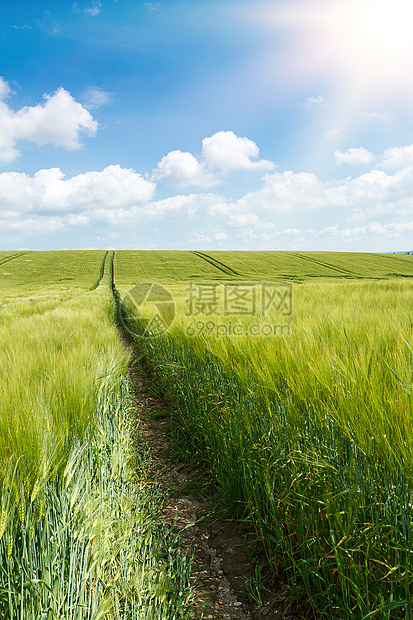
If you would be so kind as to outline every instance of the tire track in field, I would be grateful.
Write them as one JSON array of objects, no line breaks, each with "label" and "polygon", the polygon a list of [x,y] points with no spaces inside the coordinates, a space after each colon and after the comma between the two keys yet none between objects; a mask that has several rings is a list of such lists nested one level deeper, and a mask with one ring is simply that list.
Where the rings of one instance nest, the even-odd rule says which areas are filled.
[{"label": "tire track in field", "polygon": [[[180,535],[182,553],[192,549],[193,557],[193,570],[190,583],[195,589],[192,600],[192,617],[201,620],[297,620],[299,616],[288,596],[288,592],[281,582],[269,580],[268,585],[260,594],[260,600],[250,600],[247,589],[254,574],[254,559],[258,562],[265,562],[261,551],[251,540],[253,532],[240,523],[219,516],[216,507],[219,492],[206,466],[174,459],[172,455],[172,443],[171,430],[174,416],[173,405],[161,394],[153,374],[148,357],[139,350],[139,345],[124,331],[120,321],[115,319],[123,345],[130,355],[129,378],[131,382],[132,404],[136,414],[137,431],[151,455],[153,476],[166,492],[161,521]],[[119,312],[120,296],[116,287],[114,262],[115,252],[113,252],[111,266],[111,284],[114,300]],[[270,574],[268,565],[265,570]]]},{"label": "tire track in field", "polygon": [[218,492],[206,467],[195,463],[177,462],[171,457],[172,440],[170,435],[172,411],[172,406],[159,392],[146,358],[142,357],[125,334],[120,330],[120,336],[124,346],[131,354],[129,374],[132,384],[132,401],[137,417],[137,432],[144,441],[151,455],[152,463],[152,472],[158,483],[164,488],[166,497],[163,507],[161,521],[181,535],[181,548],[183,552],[189,549],[193,550],[193,570],[191,583],[195,590],[191,609],[198,620],[298,620],[298,615],[288,599],[287,591],[281,583],[274,583],[272,590],[268,589],[262,592],[261,603],[248,599],[247,586],[254,570],[254,554],[258,552],[251,543],[252,531],[231,519],[226,520],[215,512],[214,507]]},{"label": "tire track in field", "polygon": [[114,296],[115,296],[116,292],[115,281],[115,264],[114,266],[116,250],[113,250],[110,269],[111,269],[110,287]]},{"label": "tire track in field", "polygon": [[8,256],[2,259],[0,259],[0,266],[2,266],[7,263],[20,257],[25,255],[29,253],[28,251],[24,251],[22,252],[16,253],[10,256]]},{"label": "tire track in field", "polygon": [[[58,308],[64,305],[97,289],[102,283],[103,278],[107,273],[107,269],[110,269],[109,287],[114,293],[114,259],[115,251],[108,250],[105,254],[100,269],[100,277],[96,284],[92,288],[88,288],[62,299],[55,302],[53,306],[44,308],[36,311],[35,315],[23,315],[19,316],[19,320],[28,316],[33,316],[34,321],[48,312],[53,312]],[[25,251],[6,257],[0,261],[0,267],[10,261],[29,253],[29,251]],[[37,297],[31,299],[32,303],[37,303],[38,299]],[[109,264],[108,258],[110,253],[112,253],[111,259]],[[0,303],[0,309],[1,307],[1,301]]]},{"label": "tire track in field", "polygon": [[96,284],[92,289],[92,290],[96,290],[100,285],[104,276],[105,272],[105,268],[106,260],[108,256],[109,252],[109,250],[107,250],[103,259],[100,271],[100,276]]},{"label": "tire track in field", "polygon": [[306,256],[299,253],[291,253],[294,255],[302,259],[318,265],[324,267],[326,267],[344,275],[349,275],[354,277],[356,274],[353,272],[325,262],[316,259],[312,257]]},{"label": "tire track in field", "polygon": [[198,251],[191,251],[191,253],[197,256],[210,264],[219,270],[227,275],[234,276],[234,275],[238,276],[242,276],[242,275],[220,261],[216,259],[205,253]]}]

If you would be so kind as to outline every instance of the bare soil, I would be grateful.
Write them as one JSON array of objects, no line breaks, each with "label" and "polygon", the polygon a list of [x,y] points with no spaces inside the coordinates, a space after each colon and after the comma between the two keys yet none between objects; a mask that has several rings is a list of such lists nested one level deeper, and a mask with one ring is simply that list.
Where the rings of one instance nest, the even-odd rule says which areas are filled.
[{"label": "bare soil", "polygon": [[[144,363],[134,360],[129,371],[134,387],[133,401],[138,421],[138,433],[144,439],[150,452],[155,473],[167,496],[161,518],[176,530],[182,532],[182,550],[192,546],[194,554],[192,583],[195,587],[193,602],[193,613],[196,620],[296,620],[307,617],[303,614],[297,615],[296,607],[287,599],[287,591],[279,584],[266,585],[274,577],[268,577],[264,589],[262,578],[254,579],[258,572],[265,576],[266,570],[259,557],[259,549],[254,543],[254,535],[239,524],[224,519],[216,510],[216,497],[218,492],[212,482],[206,467],[192,463],[177,462],[173,457],[170,435],[171,404],[154,394],[153,378]],[[248,584],[253,591],[253,597],[247,595]],[[258,587],[254,589],[254,582]]]}]

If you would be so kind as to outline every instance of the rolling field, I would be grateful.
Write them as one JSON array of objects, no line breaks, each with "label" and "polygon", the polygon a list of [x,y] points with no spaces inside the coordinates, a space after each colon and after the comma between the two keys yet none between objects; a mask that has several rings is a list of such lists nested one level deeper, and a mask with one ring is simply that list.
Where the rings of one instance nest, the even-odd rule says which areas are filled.
[{"label": "rolling field", "polygon": [[215,251],[207,254],[214,260],[227,262],[229,266],[240,274],[252,278],[272,278],[276,277],[289,279],[326,278],[368,278],[413,277],[413,256],[403,255],[360,253],[332,252],[225,252]]},{"label": "rolling field", "polygon": [[0,320],[4,321],[17,316],[39,314],[52,309],[61,303],[98,286],[104,270],[107,251],[91,251],[79,252],[74,251],[48,252],[0,252]]},{"label": "rolling field", "polygon": [[[185,617],[190,590],[188,583],[189,559],[179,555],[177,538],[156,521],[163,501],[159,489],[150,477],[147,456],[137,449],[126,374],[128,359],[121,345],[116,327],[111,286],[113,252],[32,253],[9,260],[8,269],[13,273],[11,290],[2,281],[2,304],[0,317],[0,618],[20,620],[176,619]],[[69,280],[74,287],[63,292],[61,283]],[[23,258],[29,255],[29,273]],[[17,290],[18,296],[13,305],[13,290]]]},{"label": "rolling field", "polygon": [[78,288],[91,289],[97,286],[102,273],[102,269],[107,252],[99,250],[92,251],[29,252],[10,253],[3,259],[0,253],[0,293],[15,287],[33,288],[37,286],[41,288],[48,287],[56,289],[70,286]]},{"label": "rolling field", "polygon": [[[190,560],[180,556],[178,540],[157,521],[163,499],[149,472],[148,458],[137,449],[126,374],[128,359],[120,343],[114,306],[129,289],[139,283],[161,283],[174,299],[175,315],[170,329],[153,339],[128,305],[122,311],[141,354],[149,356],[159,386],[174,404],[173,434],[178,452],[186,458],[204,458],[218,482],[228,514],[250,523],[262,544],[269,564],[296,600],[307,601],[316,618],[381,619],[412,618],[413,598],[413,410],[412,406],[413,320],[413,256],[336,253],[128,251],[29,252],[0,252],[0,618],[33,620],[88,619],[178,620],[188,617]],[[266,586],[257,571],[255,591]]]},{"label": "rolling field", "polygon": [[192,253],[184,251],[116,251],[114,267],[119,286],[133,285],[140,281],[171,282],[180,282],[192,279],[213,280],[223,278],[224,274],[215,267]]},{"label": "rolling field", "polygon": [[[206,458],[219,483],[228,512],[250,522],[264,545],[269,563],[299,600],[307,600],[317,618],[413,618],[413,571],[411,561],[413,549],[413,411],[412,407],[413,315],[412,258],[408,256],[311,253],[273,253],[191,253],[220,274],[218,283],[209,278],[166,278],[172,262],[165,260],[166,272],[161,281],[173,295],[177,312],[172,327],[161,336],[149,338],[128,305],[130,332],[135,332],[137,345],[150,357],[158,381],[177,409],[173,432],[183,454]],[[256,287],[258,300],[264,288],[259,282],[275,280],[275,274],[305,280],[293,286],[292,312],[285,312],[281,305],[265,309],[249,306],[250,317],[242,304]],[[120,252],[115,257],[115,284],[124,292],[133,268],[133,255]],[[156,256],[146,264],[145,282],[160,271]],[[229,302],[235,295],[238,303],[229,314]],[[288,325],[284,332],[269,329],[278,325]],[[220,302],[211,306],[212,296]]]},{"label": "rolling field", "polygon": [[413,256],[405,255],[334,252],[252,252],[233,251],[223,252],[215,251],[211,252],[157,251],[130,251],[122,250],[116,252],[115,265],[119,285],[135,284],[140,281],[176,282],[197,279],[204,281],[222,280],[226,281],[275,280],[303,281],[315,278],[319,279],[348,278],[384,279],[396,277],[413,277]]}]

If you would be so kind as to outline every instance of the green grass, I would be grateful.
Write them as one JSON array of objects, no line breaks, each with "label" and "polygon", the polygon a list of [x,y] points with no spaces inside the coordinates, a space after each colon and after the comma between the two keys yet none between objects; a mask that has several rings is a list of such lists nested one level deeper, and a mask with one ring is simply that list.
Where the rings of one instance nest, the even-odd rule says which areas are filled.
[{"label": "green grass", "polygon": [[[5,619],[175,620],[186,617],[189,598],[190,558],[179,556],[179,541],[157,521],[163,497],[148,472],[147,454],[138,448],[125,373],[128,364],[113,323],[112,259],[116,285],[121,294],[139,282],[161,282],[175,295],[177,314],[171,331],[161,338],[136,341],[142,353],[150,358],[157,381],[156,389],[166,392],[174,406],[173,433],[183,452],[208,460],[229,513],[252,522],[270,562],[296,597],[309,602],[318,618],[410,618],[413,605],[413,511],[413,417],[412,404],[413,321],[412,256],[337,253],[201,252],[76,252],[1,252],[0,262],[0,617]],[[188,315],[189,285],[215,285],[221,299],[227,283],[235,293],[239,284],[296,280],[292,317],[271,310],[265,317],[226,316],[222,301],[213,313]],[[253,336],[249,330],[253,323],[288,324],[290,336]],[[213,325],[237,320],[245,332],[228,338]],[[259,567],[250,585],[251,594],[259,599],[263,584]]]},{"label": "green grass", "polygon": [[0,252],[0,302],[4,295],[11,294],[18,296],[22,290],[26,292],[31,291],[43,294],[49,290],[58,291],[70,288],[76,288],[84,290],[95,288],[99,281],[103,262],[107,251],[95,250],[83,251],[20,252],[10,253],[3,259]]},{"label": "green grass", "polygon": [[230,276],[196,254],[185,251],[137,251],[122,250],[116,252],[114,265],[117,276],[117,285],[121,287],[131,286],[140,282],[180,282],[194,279],[209,280],[228,280]]},{"label": "green grass", "polygon": [[[96,288],[100,284],[104,268],[110,266],[113,258],[113,252],[99,251],[65,251],[63,252],[28,252],[0,253],[0,325],[18,317],[39,315]],[[106,278],[105,285],[110,286],[110,281]]]},{"label": "green grass", "polygon": [[[164,283],[174,294],[178,314],[170,333],[155,339],[136,339],[143,353],[149,356],[158,381],[178,412],[174,419],[174,435],[187,452],[200,455],[209,462],[229,513],[251,522],[264,545],[269,562],[289,586],[292,595],[310,604],[317,618],[411,618],[413,605],[413,571],[411,563],[413,548],[413,412],[412,408],[413,320],[413,281],[389,275],[409,268],[411,257],[373,255],[357,266],[357,256],[342,256],[341,269],[365,271],[366,280],[354,278],[341,280],[318,278],[294,286],[293,316],[284,318],[274,311],[265,317],[238,317],[238,322],[246,328],[253,322],[289,323],[290,337],[242,335],[224,338],[216,329],[188,329],[188,325],[229,320],[221,315],[187,317],[187,284],[165,279]],[[211,260],[240,273],[232,279],[232,285],[245,280],[246,264],[254,265],[254,253],[240,253],[238,263],[231,259],[236,253],[210,253]],[[268,266],[279,260],[279,252],[270,257],[258,256],[253,279],[272,273]],[[285,256],[284,274],[294,262],[297,257]],[[301,262],[318,271],[321,266],[308,259]],[[374,259],[380,263],[383,272],[374,274]],[[332,263],[334,256],[323,255],[323,261]],[[137,329],[132,317],[131,329]]]},{"label": "green grass", "polygon": [[413,277],[413,256],[405,255],[341,252],[237,252],[233,251],[227,252],[212,251],[207,254],[211,259],[220,261],[244,277],[252,279],[297,278],[368,278]]},{"label": "green grass", "polygon": [[[178,537],[160,524],[158,518],[163,499],[160,488],[149,474],[151,467],[146,452],[139,447],[129,394],[129,384],[125,377],[128,361],[114,324],[114,308],[111,290],[113,253],[109,253],[103,269],[104,252],[97,256],[79,254],[79,264],[65,271],[76,275],[77,294],[65,298],[58,287],[47,308],[45,302],[41,312],[29,312],[30,300],[20,297],[17,304],[19,311],[0,317],[0,374],[2,378],[0,402],[0,618],[26,620],[176,620],[185,618],[191,593],[189,584],[190,558],[188,554],[181,557]],[[25,276],[21,274],[19,284],[24,293]],[[45,257],[29,254],[41,263]],[[41,277],[39,273],[35,284],[41,288]],[[86,290],[85,285],[93,285],[94,290]]]},{"label": "green grass", "polygon": [[362,278],[383,279],[398,277],[413,277],[413,256],[403,255],[339,252],[290,252],[282,251],[270,252],[214,251],[210,252],[160,251],[116,251],[115,264],[119,287],[145,282],[177,283],[185,281],[234,281],[291,280],[302,281],[314,278],[326,279],[345,278],[358,279]]}]

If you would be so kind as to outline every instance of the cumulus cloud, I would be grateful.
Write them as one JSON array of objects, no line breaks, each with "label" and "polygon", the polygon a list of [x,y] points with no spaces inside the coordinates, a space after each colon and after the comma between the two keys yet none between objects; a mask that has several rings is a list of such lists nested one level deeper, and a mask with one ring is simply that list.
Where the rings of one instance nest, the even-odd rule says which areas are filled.
[{"label": "cumulus cloud", "polygon": [[209,166],[213,169],[218,169],[225,175],[232,171],[241,170],[259,170],[263,171],[275,168],[275,164],[267,160],[251,161],[259,157],[259,149],[256,143],[245,137],[239,137],[231,131],[220,131],[207,138],[202,141],[202,156]]},{"label": "cumulus cloud", "polygon": [[222,246],[221,242],[226,240],[229,238],[227,234],[223,232],[218,232],[210,235],[206,235],[197,231],[195,232],[187,238],[187,243],[198,248],[202,247],[203,244],[207,243],[209,244],[215,241],[219,242],[217,246]]},{"label": "cumulus cloud", "polygon": [[242,239],[245,244],[247,244],[251,243],[260,237],[254,232],[255,231],[251,228],[247,228],[239,233],[237,235],[238,238]]},{"label": "cumulus cloud", "polygon": [[225,199],[213,193],[205,193],[203,194],[194,194],[173,196],[165,199],[151,202],[146,206],[144,212],[145,216],[158,219],[176,219],[178,218],[191,219],[199,215],[203,216],[206,214],[210,215],[211,211]]},{"label": "cumulus cloud", "polygon": [[227,221],[227,225],[231,228],[240,228],[251,227],[255,229],[258,228],[270,228],[275,225],[271,222],[266,222],[262,221],[260,217],[254,213],[250,212],[243,213],[234,213],[230,215]]},{"label": "cumulus cloud", "polygon": [[[271,171],[263,175],[261,187],[235,200],[210,192],[173,195],[160,200],[155,200],[156,180],[177,187],[195,186],[206,189],[220,183],[229,171],[251,169],[252,164],[275,166],[270,162],[260,163],[258,147],[246,138],[240,138],[231,132],[219,132],[203,141],[202,155],[199,159],[187,152],[171,151],[160,161],[151,178],[117,165],[107,166],[103,171],[90,171],[67,179],[59,168],[42,169],[32,176],[17,172],[0,173],[0,231],[25,237],[87,227],[92,231],[95,226],[142,230],[142,223],[150,222],[152,226],[168,226],[168,221],[177,221],[183,237],[187,239],[192,227],[191,243],[221,243],[231,238],[226,245],[241,242],[249,243],[251,247],[271,246],[282,237],[287,247],[306,247],[313,242],[327,245],[327,249],[337,249],[340,243],[352,249],[372,247],[375,240],[408,238],[413,217],[413,145],[388,149],[378,158],[362,147],[335,152],[346,164],[376,159],[377,168],[358,176],[326,181],[309,172]],[[23,131],[35,141],[37,134],[26,127]],[[43,121],[33,121],[32,125],[39,127]],[[7,82],[2,92],[7,97]],[[359,225],[350,227],[351,220]],[[401,221],[396,223],[396,213]]]},{"label": "cumulus cloud", "polygon": [[[281,213],[285,218],[289,212],[297,217],[308,212],[325,209],[331,211],[339,209],[346,213],[346,218],[361,219],[370,219],[374,217],[393,214],[407,215],[413,213],[413,167],[397,171],[393,174],[388,174],[382,170],[374,170],[355,178],[348,177],[337,181],[324,182],[312,173],[296,173],[289,171],[264,175],[265,183],[263,187],[246,195],[227,206],[226,212],[234,223],[240,218],[240,222],[244,219],[247,224],[248,214],[274,221]],[[253,225],[255,218],[251,218],[248,225]]]},{"label": "cumulus cloud", "polygon": [[89,111],[74,99],[69,92],[61,88],[51,95],[44,95],[45,102],[34,106],[26,106],[15,112],[5,103],[4,99],[10,91],[8,85],[3,79],[0,85],[0,93],[3,97],[0,101],[0,160],[7,163],[16,159],[20,154],[15,144],[20,140],[27,140],[41,145],[52,144],[62,146],[70,150],[80,149],[82,145],[80,141],[80,134],[85,131],[90,137],[96,134],[98,123],[94,120]]},{"label": "cumulus cloud", "polygon": [[172,187],[180,187],[195,186],[201,188],[208,188],[221,183],[223,178],[231,172],[246,170],[268,171],[275,168],[275,164],[267,160],[252,161],[258,158],[259,152],[258,146],[252,141],[247,138],[240,138],[231,131],[220,131],[202,141],[201,160],[197,159],[193,154],[179,150],[173,151],[164,156],[153,171],[153,179],[163,182]]},{"label": "cumulus cloud", "polygon": [[[131,169],[124,169],[117,165],[110,165],[101,172],[93,171],[78,175],[66,180],[62,171],[58,168],[41,170],[31,176],[22,173],[8,172],[0,174],[0,204],[11,213],[20,214],[32,213],[41,214],[49,213],[60,214],[73,213],[98,209],[127,209],[136,205],[146,204],[153,196],[156,186]],[[0,216],[4,215],[0,210]]]},{"label": "cumulus cloud", "polygon": [[320,235],[336,235],[338,232],[338,225],[333,225],[335,226],[327,226],[320,230]]},{"label": "cumulus cloud", "polygon": [[334,153],[336,165],[342,165],[343,163],[353,165],[366,165],[372,162],[374,155],[367,149],[363,147],[353,147],[346,150],[348,151],[342,152],[336,149]]},{"label": "cumulus cloud", "polygon": [[209,193],[172,196],[162,200],[153,200],[156,187],[155,183],[144,178],[133,170],[122,168],[118,165],[111,165],[100,171],[92,171],[66,179],[59,168],[40,170],[32,176],[16,172],[7,172],[0,174],[0,232],[18,232],[28,237],[58,230],[62,231],[72,228],[92,227],[98,224],[114,227],[140,227],[143,222],[164,222],[168,220],[190,221],[198,216],[209,216],[209,211],[225,199],[217,195]]},{"label": "cumulus cloud", "polygon": [[411,166],[413,166],[413,144],[408,146],[389,148],[384,151],[383,157],[379,167],[386,169],[399,169]]},{"label": "cumulus cloud", "polygon": [[161,159],[153,173],[153,178],[166,184],[173,187],[179,187],[196,186],[202,188],[207,188],[219,184],[221,180],[212,173],[207,171],[205,164],[200,163],[191,153],[178,150],[169,153]]},{"label": "cumulus cloud", "polygon": [[199,233],[196,232],[188,237],[187,239],[187,243],[195,247],[200,248],[205,243],[211,243],[212,241],[212,237]]},{"label": "cumulus cloud", "polygon": [[279,211],[289,211],[296,210],[301,208],[308,209],[318,208],[325,205],[326,199],[326,194],[328,194],[328,184],[323,184],[314,173],[310,173],[286,171],[281,173],[268,174],[264,176],[264,187],[256,191],[251,192],[247,194],[242,198],[236,201],[236,205],[246,211],[254,211],[258,210],[269,211],[275,213]]},{"label": "cumulus cloud", "polygon": [[218,232],[213,235],[213,238],[218,241],[222,241],[228,239],[228,235],[226,233],[222,232]]},{"label": "cumulus cloud", "polygon": [[393,222],[389,224],[384,224],[380,222],[372,222],[364,226],[360,226],[352,228],[347,228],[337,231],[338,236],[348,240],[357,240],[369,235],[378,236],[386,239],[393,239],[397,240],[399,238],[405,233],[411,233],[413,230],[413,221],[409,221],[405,222]]},{"label": "cumulus cloud", "polygon": [[7,219],[3,219],[0,213],[0,220],[2,233],[3,232],[23,234],[27,236],[36,236],[42,234],[52,234],[64,230],[65,226],[64,218],[55,217],[35,216],[22,219],[17,217]]}]

